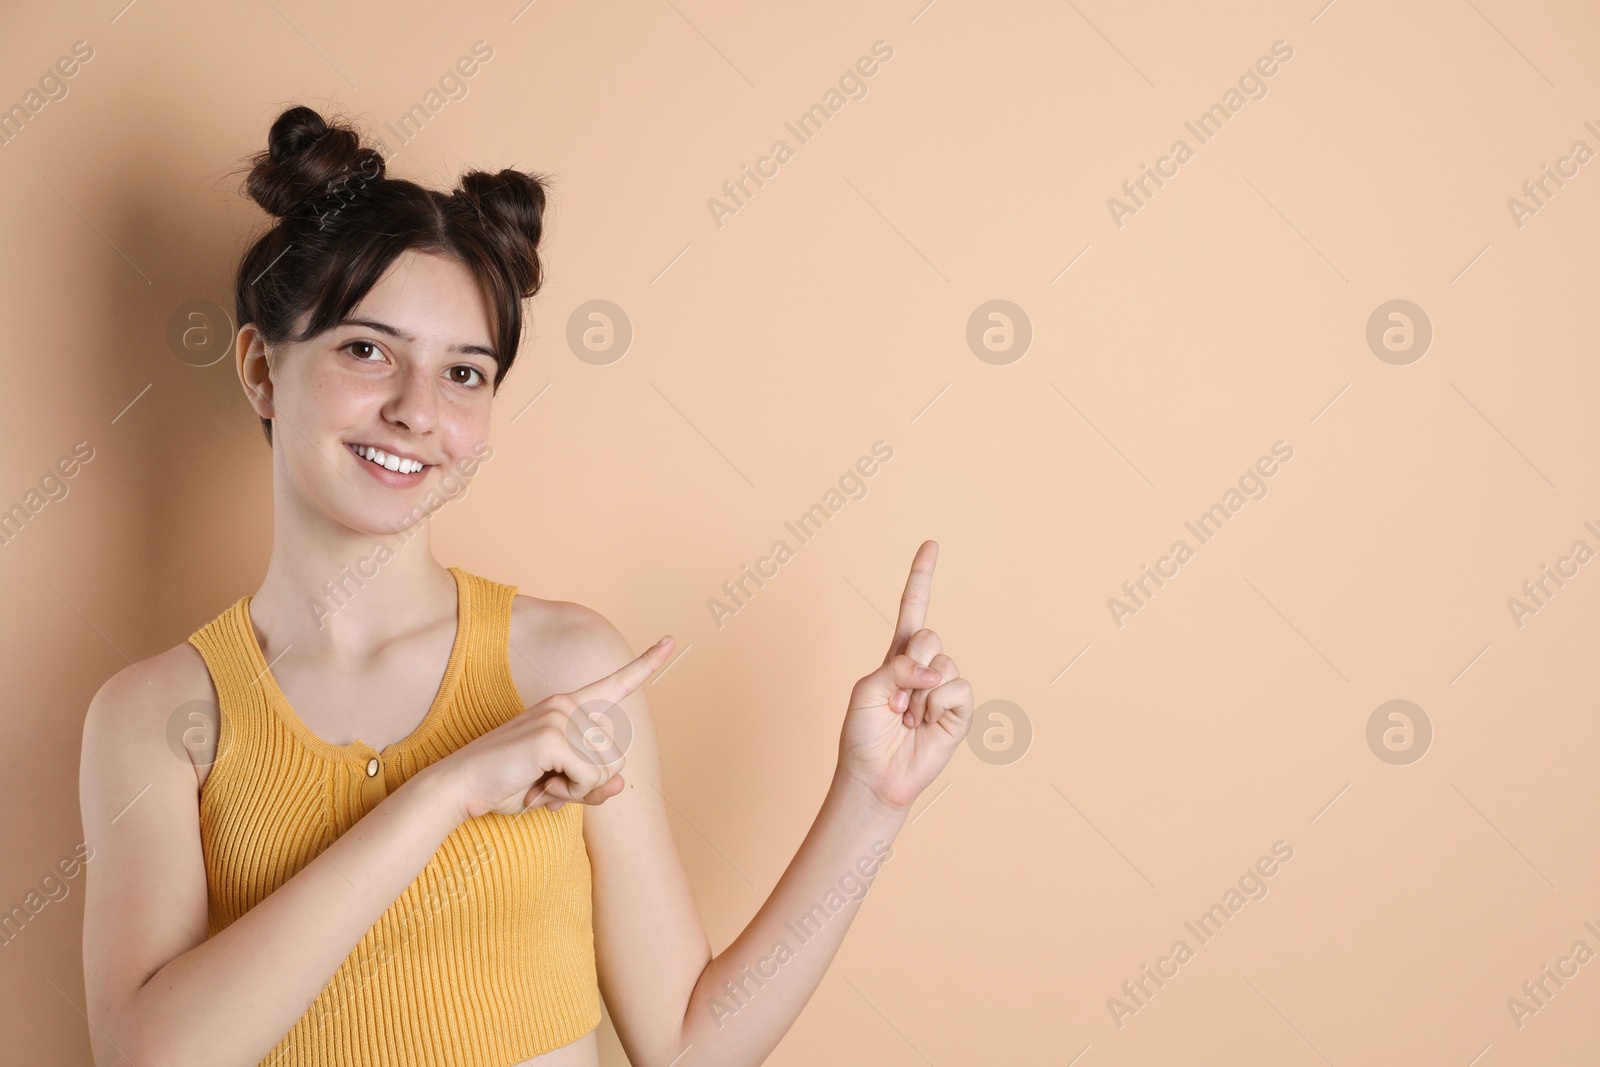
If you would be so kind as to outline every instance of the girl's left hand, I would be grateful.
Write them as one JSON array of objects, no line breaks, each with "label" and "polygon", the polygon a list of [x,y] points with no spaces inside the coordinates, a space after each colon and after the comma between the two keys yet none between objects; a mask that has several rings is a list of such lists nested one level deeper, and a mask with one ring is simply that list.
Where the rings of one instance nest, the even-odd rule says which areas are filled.
[{"label": "girl's left hand", "polygon": [[883,805],[895,810],[906,810],[943,769],[971,728],[974,710],[972,688],[943,649],[937,633],[924,627],[938,545],[929,539],[918,548],[904,592],[894,635],[882,666],[858,681],[853,689],[841,736],[838,772],[868,789]]}]

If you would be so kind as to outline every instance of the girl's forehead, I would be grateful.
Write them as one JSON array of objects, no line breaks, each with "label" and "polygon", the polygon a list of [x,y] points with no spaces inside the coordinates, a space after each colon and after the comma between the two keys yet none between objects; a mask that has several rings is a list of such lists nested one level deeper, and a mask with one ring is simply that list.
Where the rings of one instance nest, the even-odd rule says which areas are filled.
[{"label": "girl's forehead", "polygon": [[486,319],[488,303],[477,278],[467,266],[459,260],[434,253],[421,253],[409,250],[396,258],[357,304],[356,310],[379,308],[397,313],[403,310],[409,314],[436,317],[442,314],[481,316]]}]

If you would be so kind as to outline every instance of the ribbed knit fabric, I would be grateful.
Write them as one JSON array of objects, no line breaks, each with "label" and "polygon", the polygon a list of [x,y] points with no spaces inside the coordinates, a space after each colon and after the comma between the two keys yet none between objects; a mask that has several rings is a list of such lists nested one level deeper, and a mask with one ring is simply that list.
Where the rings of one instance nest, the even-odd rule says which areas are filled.
[{"label": "ribbed knit fabric", "polygon": [[[278,1067],[507,1067],[575,1040],[598,1026],[601,1016],[593,946],[590,863],[582,835],[583,804],[568,804],[555,814],[542,807],[514,816],[491,814],[468,819],[450,834],[416,879],[369,930],[307,1011],[263,1062]],[[458,628],[444,678],[426,718],[410,736],[380,751],[360,741],[336,746],[314,735],[287,703],[259,648],[245,596],[189,638],[204,657],[220,698],[218,753],[200,795],[200,828],[208,882],[209,936],[214,936],[273,892],[417,771],[523,711],[507,659],[513,587],[451,568],[458,590]]]}]

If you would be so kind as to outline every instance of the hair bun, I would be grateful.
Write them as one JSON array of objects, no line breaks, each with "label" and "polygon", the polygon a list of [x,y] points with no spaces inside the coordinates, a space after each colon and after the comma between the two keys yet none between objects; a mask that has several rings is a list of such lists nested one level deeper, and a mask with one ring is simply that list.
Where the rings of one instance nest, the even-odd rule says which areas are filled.
[{"label": "hair bun", "polygon": [[496,173],[477,170],[468,172],[460,178],[459,188],[451,194],[471,207],[486,230],[510,245],[511,255],[506,258],[514,270],[519,294],[524,298],[534,295],[543,284],[541,262],[537,253],[543,230],[543,217],[546,201],[546,184],[540,176],[513,169],[504,169]]},{"label": "hair bun", "polygon": [[246,193],[271,215],[281,218],[293,213],[302,204],[341,190],[343,186],[355,179],[373,180],[384,176],[384,157],[375,149],[362,146],[360,136],[353,128],[342,123],[328,123],[320,113],[304,105],[286,109],[275,121],[268,135],[268,149],[253,157],[246,181]]}]

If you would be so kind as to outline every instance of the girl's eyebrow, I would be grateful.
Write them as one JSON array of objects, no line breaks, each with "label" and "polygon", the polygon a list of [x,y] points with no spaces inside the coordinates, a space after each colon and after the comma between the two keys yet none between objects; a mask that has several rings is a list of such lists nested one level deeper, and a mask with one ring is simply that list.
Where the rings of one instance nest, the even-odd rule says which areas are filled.
[{"label": "girl's eyebrow", "polygon": [[[404,332],[393,326],[376,320],[366,319],[346,319],[336,324],[337,327],[360,326],[412,343],[416,341],[415,337]],[[482,355],[492,360],[498,360],[494,352],[488,347],[471,344],[458,344],[450,347],[447,351]]]}]

